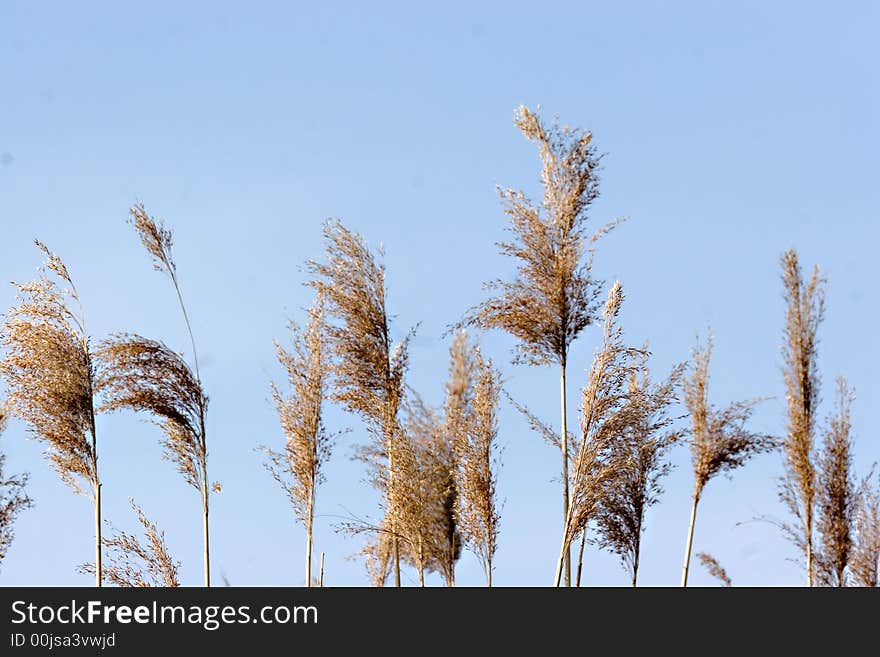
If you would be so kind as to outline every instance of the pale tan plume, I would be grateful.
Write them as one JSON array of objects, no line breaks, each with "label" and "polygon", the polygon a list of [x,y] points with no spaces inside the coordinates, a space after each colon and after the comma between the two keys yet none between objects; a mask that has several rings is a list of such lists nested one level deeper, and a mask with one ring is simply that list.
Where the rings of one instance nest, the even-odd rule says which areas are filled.
[{"label": "pale tan plume", "polygon": [[[542,166],[543,203],[536,205],[521,192],[510,189],[499,189],[500,198],[510,221],[508,229],[513,239],[498,243],[499,251],[517,262],[517,273],[512,281],[495,280],[484,285],[493,296],[467,312],[465,323],[488,329],[501,329],[518,339],[515,361],[535,365],[554,363],[560,367],[560,439],[563,517],[569,509],[570,481],[566,370],[570,346],[585,328],[595,322],[598,310],[597,301],[601,285],[592,275],[594,244],[617,224],[616,220],[588,233],[589,210],[599,193],[599,156],[593,144],[591,132],[546,124],[537,113],[521,105],[515,112],[514,121],[525,137],[537,145]],[[565,558],[565,585],[571,585],[571,560],[568,551]]]},{"label": "pale tan plume", "polygon": [[97,566],[95,570],[96,586],[102,585],[101,516],[101,484],[98,468],[97,434],[95,420],[95,365],[78,292],[65,264],[41,242],[35,241],[46,259],[37,279],[24,284],[14,284],[19,291],[17,303],[7,312],[0,334],[3,349],[0,372],[8,388],[7,411],[27,423],[33,435],[47,447],[45,455],[61,478],[77,492],[90,489],[94,510],[95,556]]}]

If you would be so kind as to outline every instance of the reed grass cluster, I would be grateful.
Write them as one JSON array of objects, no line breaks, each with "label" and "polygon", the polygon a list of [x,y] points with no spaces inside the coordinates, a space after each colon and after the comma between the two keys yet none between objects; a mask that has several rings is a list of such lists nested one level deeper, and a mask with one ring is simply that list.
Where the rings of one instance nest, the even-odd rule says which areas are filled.
[{"label": "reed grass cluster", "polygon": [[[625,346],[619,316],[624,296],[619,280],[611,288],[602,313],[603,341],[596,355],[582,394],[580,433],[571,480],[571,495],[565,519],[561,551],[557,565],[555,585],[560,586],[566,556],[579,535],[584,546],[588,524],[597,518],[608,489],[617,475],[619,464],[612,456],[615,445],[626,428],[631,425],[633,407],[627,404],[626,383],[635,369],[636,359],[644,352]],[[583,551],[581,547],[579,561],[581,562]]]},{"label": "reed grass cluster", "polygon": [[637,368],[629,374],[625,415],[629,422],[612,446],[610,458],[613,464],[614,477],[605,490],[597,514],[597,526],[600,547],[618,555],[630,575],[633,587],[637,585],[641,546],[648,508],[658,504],[663,493],[662,480],[670,474],[672,467],[667,458],[669,451],[683,438],[684,430],[676,426],[676,418],[669,414],[672,405],[676,403],[685,368],[684,364],[676,366],[666,379],[658,383],[652,382],[648,368],[648,355],[644,353]]},{"label": "reed grass cluster", "polygon": [[[617,280],[607,289],[594,272],[595,244],[618,223],[596,224],[591,216],[599,191],[600,156],[590,132],[544,121],[537,112],[521,107],[515,111],[514,124],[538,149],[542,198],[535,203],[521,190],[499,189],[509,237],[495,246],[515,268],[511,277],[486,283],[487,299],[464,312],[451,336],[447,374],[434,377],[443,402],[436,406],[407,380],[414,329],[401,332],[391,320],[383,252],[337,219],[324,224],[324,257],[306,262],[307,283],[316,297],[302,324],[291,319],[289,343],[276,342],[275,355],[285,383],[269,383],[278,423],[278,441],[262,449],[266,469],[280,486],[305,534],[305,586],[324,585],[324,553],[314,576],[317,496],[340,435],[325,426],[326,411],[336,405],[358,419],[369,439],[351,441],[381,502],[377,520],[347,517],[334,528],[365,538],[360,551],[372,584],[401,586],[404,567],[425,587],[432,573],[452,588],[462,556],[470,551],[483,567],[489,588],[495,584],[501,524],[501,444],[510,429],[500,423],[503,399],[520,412],[531,429],[560,452],[563,517],[552,582],[556,587],[582,585],[586,544],[615,554],[636,587],[650,510],[660,502],[673,472],[673,451],[688,444],[693,485],[681,583],[687,587],[698,508],[707,484],[721,474],[731,476],[757,456],[781,449],[785,460],[778,495],[790,518],[775,522],[803,557],[808,585],[877,587],[880,563],[880,484],[873,471],[858,480],[855,454],[854,392],[841,376],[834,406],[822,428],[818,334],[825,312],[826,281],[817,268],[805,279],[796,250],[785,251],[781,259],[784,308],[782,359],[786,430],[781,439],[755,427],[758,399],[716,406],[708,394],[712,339],[697,342],[690,360],[655,378],[651,352],[626,343],[623,325],[624,286]],[[161,431],[164,456],[199,495],[204,586],[211,586],[210,499],[221,487],[209,479],[207,415],[209,401],[199,364],[199,353],[172,251],[173,233],[138,204],[130,208],[130,222],[156,270],[167,276],[176,296],[191,354],[133,331],[121,331],[92,343],[74,280],[59,257],[37,241],[45,260],[35,280],[16,286],[18,297],[0,325],[0,372],[8,398],[0,407],[0,432],[9,417],[18,419],[45,448],[45,455],[66,485],[91,496],[94,509],[95,558],[80,568],[102,582],[128,587],[180,586],[180,563],[172,558],[164,534],[131,499],[139,530],[102,532],[102,483],[98,467],[98,414],[125,412],[143,415]],[[515,338],[514,364],[559,366],[560,421],[558,429],[534,411],[534,399],[514,400],[505,389],[505,376],[480,344],[479,333],[499,329]],[[12,545],[14,519],[32,504],[26,475],[5,475],[6,458],[0,453],[0,563]],[[569,428],[567,371],[573,343],[595,325],[594,353],[581,380],[577,428]],[[732,581],[715,557],[700,551],[696,556],[709,575],[728,588]],[[530,471],[528,486],[551,474]]]},{"label": "reed grass cluster", "polygon": [[384,524],[391,535],[391,562],[396,586],[400,586],[400,533],[397,524],[403,510],[407,482],[397,474],[398,465],[393,458],[401,451],[397,444],[402,434],[399,415],[405,392],[404,376],[408,365],[408,347],[412,332],[396,343],[392,340],[390,322],[386,307],[385,269],[363,238],[336,220],[325,224],[326,262],[309,261],[308,269],[314,278],[309,282],[324,298],[329,318],[327,332],[334,358],[332,368],[333,400],[363,419],[373,439],[372,447],[367,453],[378,467],[374,482],[382,493],[386,518]]}]

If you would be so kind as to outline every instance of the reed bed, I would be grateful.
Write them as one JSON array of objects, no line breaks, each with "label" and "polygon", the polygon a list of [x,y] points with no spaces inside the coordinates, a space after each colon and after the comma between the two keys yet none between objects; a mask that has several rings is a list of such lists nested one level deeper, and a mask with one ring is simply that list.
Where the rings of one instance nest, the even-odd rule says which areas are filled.
[{"label": "reed bed", "polygon": [[[338,219],[324,224],[324,256],[304,263],[315,303],[290,325],[290,342],[275,342],[275,357],[285,382],[268,384],[278,423],[276,441],[262,448],[265,468],[280,487],[304,533],[304,585],[324,585],[324,552],[314,573],[317,502],[324,499],[325,475],[345,431],[330,431],[324,422],[329,409],[339,407],[358,419],[369,440],[347,441],[380,499],[377,520],[347,517],[333,528],[364,539],[358,548],[371,584],[403,586],[402,568],[424,587],[432,578],[454,588],[461,559],[477,559],[489,587],[495,585],[501,534],[501,443],[523,427],[501,425],[503,400],[510,402],[533,431],[559,452],[563,514],[558,554],[550,554],[554,586],[582,586],[587,544],[614,554],[635,588],[651,514],[674,476],[673,453],[688,446],[693,484],[681,582],[687,587],[698,511],[707,484],[721,474],[732,476],[757,456],[780,451],[784,459],[777,495],[788,516],[782,521],[765,514],[796,547],[808,585],[877,587],[880,556],[880,483],[873,468],[861,480],[855,457],[855,391],[839,376],[832,410],[826,414],[820,396],[819,331],[824,318],[827,282],[817,266],[807,278],[793,248],[781,256],[784,321],[781,359],[786,431],[780,438],[754,426],[759,398],[716,406],[709,393],[712,338],[697,342],[689,359],[658,375],[653,353],[625,341],[622,282],[606,286],[594,271],[597,242],[620,222],[597,223],[593,217],[602,160],[590,132],[543,120],[538,112],[521,106],[514,113],[514,125],[538,150],[542,199],[534,203],[522,190],[499,189],[509,237],[496,245],[514,272],[485,284],[486,298],[450,323],[447,372],[434,376],[440,404],[408,379],[414,329],[399,333],[390,310],[384,253]],[[88,333],[79,293],[64,262],[39,241],[44,263],[33,281],[15,285],[18,295],[0,325],[0,372],[8,398],[0,407],[0,432],[9,418],[18,421],[45,449],[45,456],[67,486],[91,497],[94,513],[95,559],[79,568],[101,583],[127,587],[181,586],[180,563],[173,559],[163,531],[131,500],[137,531],[103,527],[97,417],[124,411],[144,416],[161,431],[164,457],[199,495],[204,585],[211,586],[210,499],[221,487],[208,478],[207,396],[193,327],[181,289],[171,231],[138,203],[130,209],[130,222],[154,267],[171,281],[191,352],[185,353],[134,331],[119,331],[95,342]],[[514,400],[505,388],[506,376],[480,343],[481,333],[498,329],[514,337],[513,364],[559,366],[559,427],[544,419],[532,399]],[[33,505],[27,475],[9,475],[0,453],[0,564],[13,545],[15,519]],[[592,361],[582,363],[577,428],[569,426],[568,373],[574,341],[586,336],[595,341]],[[701,551],[695,555],[710,577],[729,588],[733,581],[715,557]],[[524,486],[547,480],[553,473],[529,471]]]}]

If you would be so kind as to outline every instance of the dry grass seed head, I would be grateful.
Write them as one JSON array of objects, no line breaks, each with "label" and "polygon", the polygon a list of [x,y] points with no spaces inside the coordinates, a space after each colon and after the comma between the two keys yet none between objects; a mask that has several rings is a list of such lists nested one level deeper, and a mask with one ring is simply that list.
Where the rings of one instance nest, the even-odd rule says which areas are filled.
[{"label": "dry grass seed head", "polygon": [[291,321],[292,351],[288,351],[280,343],[276,343],[276,354],[287,375],[290,392],[286,396],[276,384],[272,383],[272,395],[285,437],[285,445],[283,451],[265,450],[269,457],[266,467],[286,493],[298,519],[306,522],[316,488],[322,479],[322,467],[329,457],[332,445],[332,437],[325,428],[322,417],[322,407],[327,391],[329,360],[323,302],[320,293],[309,313],[309,323],[304,331]]},{"label": "dry grass seed head", "polygon": [[[326,263],[309,261],[306,266],[314,278],[308,283],[323,297],[329,319],[327,333],[334,357],[332,369],[333,389],[332,398],[363,419],[373,440],[359,452],[361,457],[370,461],[372,483],[382,492],[387,525],[395,531],[395,540],[401,538],[395,522],[408,511],[401,508],[405,480],[395,475],[401,468],[395,460],[400,449],[402,459],[410,447],[404,443],[398,415],[404,396],[404,378],[408,363],[408,345],[413,335],[412,331],[396,344],[392,343],[386,304],[385,270],[363,238],[336,220],[325,224]],[[350,530],[357,531],[356,523]]]},{"label": "dry grass seed head", "polygon": [[459,441],[456,453],[456,518],[465,543],[476,553],[487,569],[491,570],[500,528],[500,517],[497,500],[498,437],[498,408],[502,384],[500,374],[489,359],[485,359],[478,351],[474,351],[472,356],[474,367],[474,378],[471,417],[467,423],[466,440]]},{"label": "dry grass seed head", "polygon": [[692,373],[684,380],[684,399],[691,419],[690,446],[696,489],[698,497],[708,481],[718,474],[732,471],[744,465],[752,456],[771,451],[777,447],[778,441],[770,435],[747,431],[746,425],[760,399],[737,402],[719,410],[714,409],[708,399],[709,367],[712,349],[711,336],[704,347],[698,342],[693,353]]},{"label": "dry grass seed head", "polygon": [[633,421],[634,406],[627,405],[627,382],[637,366],[638,358],[645,354],[644,350],[627,347],[623,343],[623,335],[618,319],[624,297],[619,280],[610,289],[603,311],[603,342],[596,354],[582,394],[580,427],[581,435],[571,480],[571,499],[565,535],[567,545],[586,529],[588,523],[596,518],[609,485],[613,481],[618,464],[611,458],[613,446]]},{"label": "dry grass seed head", "polygon": [[543,204],[537,208],[523,193],[508,189],[500,191],[501,200],[510,219],[509,229],[513,240],[497,244],[500,252],[518,261],[517,277],[511,282],[497,280],[485,285],[495,296],[467,312],[465,322],[486,329],[498,328],[518,338],[516,361],[532,364],[565,363],[569,347],[583,329],[595,320],[597,298],[601,284],[592,278],[592,253],[595,242],[613,227],[613,223],[601,228],[588,238],[585,231],[589,207],[598,195],[598,172],[600,159],[591,143],[593,137],[589,132],[545,125],[537,114],[521,106],[515,114],[515,123],[528,139],[537,143],[542,163]]},{"label": "dry grass seed head", "polygon": [[453,477],[454,451],[440,414],[429,406],[412,390],[406,399],[403,432],[394,443],[394,461],[396,469],[394,495],[397,502],[393,511],[396,530],[404,540],[407,549],[403,556],[419,570],[432,570],[438,572],[451,582],[455,562],[460,552],[460,537],[453,512],[457,491]]},{"label": "dry grass seed head", "polygon": [[852,552],[854,512],[856,494],[853,469],[853,447],[851,433],[851,405],[855,397],[844,377],[837,379],[837,397],[835,410],[830,418],[825,433],[822,452],[817,460],[816,528],[821,536],[816,556],[816,572],[821,583],[830,586],[844,586],[846,582],[845,572]]},{"label": "dry grass seed head", "polygon": [[144,247],[152,257],[154,269],[165,273],[172,277],[176,276],[176,266],[171,254],[173,239],[171,231],[165,228],[163,222],[158,222],[148,214],[143,204],[139,203],[130,209],[130,222],[135,229]]},{"label": "dry grass seed head", "polygon": [[854,514],[853,539],[852,552],[849,561],[850,572],[855,586],[878,587],[878,568],[880,568],[880,479],[874,482],[874,470],[863,480],[858,489]]},{"label": "dry grass seed head", "polygon": [[714,556],[701,552],[696,555],[701,563],[706,569],[710,575],[720,581],[723,587],[732,587],[732,582],[725,570],[720,564]]},{"label": "dry grass seed head", "polygon": [[[27,423],[34,436],[47,446],[46,455],[63,480],[80,493],[83,481],[93,485],[97,478],[96,459],[90,439],[94,434],[93,383],[93,365],[82,317],[71,310],[67,299],[80,303],[72,280],[62,261],[41,243],[36,243],[46,256],[46,261],[36,280],[23,284],[14,284],[18,289],[17,305],[10,309],[0,330],[0,341],[4,352],[0,364],[0,374],[5,379],[9,392],[7,410]],[[60,281],[61,285],[47,275],[47,270],[53,272]]]},{"label": "dry grass seed head", "polygon": [[[130,504],[144,532],[144,540],[137,536],[117,529],[109,536],[101,539],[106,552],[105,562],[103,568],[103,578],[121,587],[179,587],[178,571],[180,563],[173,560],[167,548],[164,532],[148,519],[143,511],[132,499]],[[80,572],[94,574],[94,564],[89,563],[80,568]]]},{"label": "dry grass seed head", "polygon": [[610,458],[614,464],[614,476],[605,490],[596,517],[600,545],[620,556],[628,572],[634,577],[637,572],[642,533],[647,509],[658,503],[663,492],[661,481],[673,468],[665,459],[669,450],[682,439],[683,431],[672,426],[676,418],[669,416],[669,409],[677,400],[677,395],[685,370],[685,364],[678,364],[666,379],[656,384],[650,380],[646,352],[640,359],[639,369],[629,374],[625,414],[631,423],[624,427],[624,433],[612,444]]},{"label": "dry grass seed head", "polygon": [[97,387],[103,399],[101,411],[112,412],[122,409],[148,413],[154,423],[162,429],[164,436],[165,457],[174,462],[188,483],[202,491],[206,454],[204,437],[201,433],[200,414],[209,402],[195,375],[181,356],[162,343],[133,334],[118,334],[101,343],[95,353],[98,364]]},{"label": "dry grass seed head", "polygon": [[315,278],[309,284],[323,295],[329,316],[336,319],[338,323],[329,323],[327,330],[334,354],[334,399],[364,419],[373,433],[384,442],[398,430],[396,416],[402,400],[404,376],[408,363],[408,346],[412,333],[393,346],[389,330],[389,318],[386,311],[384,267],[376,259],[363,238],[337,221],[331,221],[324,228],[327,257],[327,263],[310,262],[306,265]]},{"label": "dry grass seed head", "polygon": [[785,458],[785,474],[780,490],[780,497],[801,525],[801,544],[811,539],[815,492],[814,435],[819,396],[820,377],[818,371],[818,328],[824,316],[826,287],[827,283],[818,268],[814,269],[810,281],[804,282],[797,252],[789,249],[782,257],[781,261],[786,317],[782,350],[788,410],[787,434],[783,443]]},{"label": "dry grass seed head", "polygon": [[467,331],[461,330],[455,334],[450,351],[450,362],[445,390],[444,414],[445,430],[450,437],[453,447],[467,438],[467,425],[472,412],[474,391],[473,387],[476,365],[475,359],[476,351],[469,341]]}]

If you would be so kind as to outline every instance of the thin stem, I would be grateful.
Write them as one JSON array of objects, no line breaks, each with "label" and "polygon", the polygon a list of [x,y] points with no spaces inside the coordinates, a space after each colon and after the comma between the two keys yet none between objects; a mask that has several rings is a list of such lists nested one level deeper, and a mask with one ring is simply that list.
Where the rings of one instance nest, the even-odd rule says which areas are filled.
[{"label": "thin stem", "polygon": [[312,587],[311,569],[312,561],[313,519],[315,496],[315,487],[313,478],[310,494],[307,513],[306,528],[306,587]]},{"label": "thin stem", "polygon": [[185,306],[176,274],[173,269],[170,270],[172,282],[176,292],[185,322],[190,339],[193,352],[194,367],[197,381],[201,385],[198,357],[193,333],[190,321]]},{"label": "thin stem", "polygon": [[[200,397],[199,402],[200,424],[202,447],[201,453],[202,483],[203,521],[204,565],[204,581],[206,587],[210,587],[210,550],[209,527],[209,498],[207,464],[207,452],[205,426],[205,412],[204,399]],[[196,378],[199,388],[203,390],[200,373],[197,350],[194,335],[182,295],[176,273],[173,268],[169,268],[170,276],[182,311],[193,352],[193,359]]]},{"label": "thin stem", "polygon": [[691,556],[697,510],[701,492],[701,487],[697,484],[694,491],[693,496],[691,513],[686,548],[682,579],[682,587],[687,587],[689,564]]},{"label": "thin stem", "polygon": [[576,582],[575,586],[580,588],[581,584],[581,579],[586,535],[586,527],[581,535],[581,541],[579,549],[578,560],[576,575]]},{"label": "thin stem", "polygon": [[632,587],[635,588],[637,587],[637,580],[639,564],[639,554],[640,552],[637,544],[634,556],[632,572]]},{"label": "thin stem", "polygon": [[560,586],[562,576],[563,566],[565,558],[565,554],[568,547],[567,532],[568,534],[568,519],[566,519],[566,526],[561,549],[557,564],[556,572],[553,585],[556,587]]},{"label": "thin stem", "polygon": [[391,439],[389,439],[389,490],[390,488],[389,502],[392,513],[391,525],[392,543],[392,553],[395,587],[401,587],[401,580],[399,550],[399,541],[396,528],[396,521],[394,517],[394,478],[393,451],[390,447],[391,443]]},{"label": "thin stem", "polygon": [[101,485],[96,479],[95,486],[95,495],[94,499],[95,515],[95,529],[96,541],[95,545],[96,557],[95,555],[96,563],[95,573],[96,575],[96,587],[100,588],[102,585],[102,545],[101,522]]},{"label": "thin stem", "polygon": [[808,587],[813,587],[813,562],[812,539],[812,535],[811,528],[807,529],[806,552],[807,582]]},{"label": "thin stem", "polygon": [[395,582],[395,587],[401,587],[399,544],[395,519],[396,511],[394,499],[395,495],[394,470],[393,456],[394,452],[394,430],[392,426],[391,409],[388,397],[391,385],[390,341],[387,318],[384,311],[384,291],[383,289],[382,306],[382,316],[383,320],[382,331],[386,356],[384,364],[385,368],[385,374],[386,397],[385,404],[386,438],[388,458],[388,473],[389,503],[391,514],[392,553]]},{"label": "thin stem", "polygon": [[454,533],[450,541],[450,565],[448,577],[447,582],[447,587],[455,587],[455,539]]},{"label": "thin stem", "polygon": [[[569,462],[567,431],[567,411],[566,388],[566,367],[565,358],[563,358],[561,364],[561,441],[562,463],[563,495],[563,508],[564,520],[567,521],[570,494],[569,485]],[[570,547],[566,550],[564,567],[565,569],[565,587],[571,587],[571,552]]]},{"label": "thin stem", "polygon": [[204,577],[205,587],[210,587],[210,559],[209,536],[209,510],[207,482],[203,479],[202,486],[203,516],[204,563]]},{"label": "thin stem", "polygon": [[[91,436],[95,519],[95,563],[96,587],[101,588],[103,579],[102,558],[102,533],[101,522],[102,518],[101,499],[101,484],[99,475],[94,400],[93,375],[93,367],[89,345],[85,330],[85,318],[80,304],[81,317],[79,322],[82,330],[81,340],[86,360],[88,375],[89,412],[89,428]],[[75,298],[80,302],[76,290],[71,280],[70,284]]]}]

